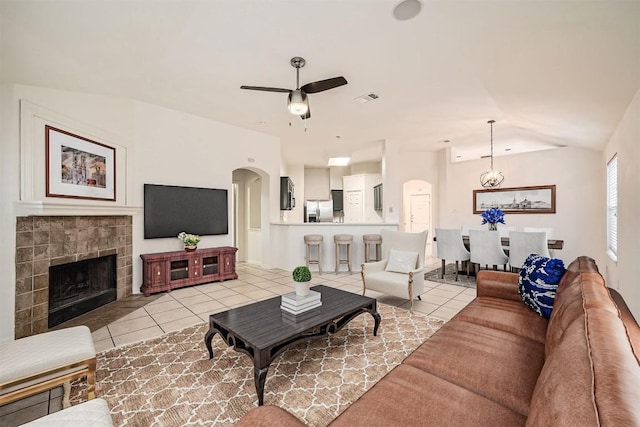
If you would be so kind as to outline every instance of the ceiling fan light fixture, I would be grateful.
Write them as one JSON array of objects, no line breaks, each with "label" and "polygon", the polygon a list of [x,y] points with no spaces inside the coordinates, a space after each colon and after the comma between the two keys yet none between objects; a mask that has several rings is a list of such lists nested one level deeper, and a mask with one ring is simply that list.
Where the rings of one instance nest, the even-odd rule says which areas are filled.
[{"label": "ceiling fan light fixture", "polygon": [[491,152],[490,157],[491,161],[490,168],[481,174],[480,179],[481,184],[483,188],[488,188],[490,189],[499,187],[503,183],[504,179],[504,175],[498,170],[494,170],[493,165],[493,124],[496,120],[489,120],[488,122],[491,127]]},{"label": "ceiling fan light fixture", "polygon": [[291,114],[296,115],[302,115],[306,114],[309,108],[308,99],[307,95],[299,89],[291,91],[288,96],[288,109]]}]

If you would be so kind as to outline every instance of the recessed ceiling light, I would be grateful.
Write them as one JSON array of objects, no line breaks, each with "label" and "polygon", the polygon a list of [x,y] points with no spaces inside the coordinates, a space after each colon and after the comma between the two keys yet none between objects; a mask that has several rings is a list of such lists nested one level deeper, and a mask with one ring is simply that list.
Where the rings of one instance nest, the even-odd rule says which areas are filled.
[{"label": "recessed ceiling light", "polygon": [[393,10],[393,16],[397,19],[403,21],[413,18],[418,15],[421,9],[422,5],[419,0],[404,0],[395,6]]},{"label": "recessed ceiling light", "polygon": [[328,166],[346,166],[349,164],[350,158],[348,157],[331,157],[328,162]]},{"label": "recessed ceiling light", "polygon": [[511,148],[505,148],[505,151],[511,151]]},{"label": "recessed ceiling light", "polygon": [[443,143],[448,143],[451,141],[447,139],[448,140],[443,140]]}]

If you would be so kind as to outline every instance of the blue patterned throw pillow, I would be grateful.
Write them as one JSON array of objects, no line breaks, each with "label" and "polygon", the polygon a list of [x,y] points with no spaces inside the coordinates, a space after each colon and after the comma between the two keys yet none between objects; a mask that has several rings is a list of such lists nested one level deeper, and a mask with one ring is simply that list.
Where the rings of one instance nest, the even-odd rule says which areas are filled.
[{"label": "blue patterned throw pillow", "polygon": [[542,317],[549,319],[550,317],[559,281],[566,270],[563,261],[558,259],[543,257],[536,254],[530,254],[526,260],[519,273],[519,292],[525,304]]}]

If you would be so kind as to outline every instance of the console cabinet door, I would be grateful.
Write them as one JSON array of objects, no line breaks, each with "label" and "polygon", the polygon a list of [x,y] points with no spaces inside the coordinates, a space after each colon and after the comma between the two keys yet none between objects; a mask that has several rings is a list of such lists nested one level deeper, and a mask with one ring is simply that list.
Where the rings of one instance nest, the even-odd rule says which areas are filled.
[{"label": "console cabinet door", "polygon": [[219,269],[220,261],[220,257],[218,253],[208,253],[210,254],[203,255],[199,257],[202,268],[202,276],[203,280],[208,282],[218,280],[219,276],[220,268]]},{"label": "console cabinet door", "polygon": [[231,247],[226,247],[221,249],[222,266],[221,267],[221,280],[231,279],[235,279],[238,277],[235,271],[236,255],[237,248]]}]

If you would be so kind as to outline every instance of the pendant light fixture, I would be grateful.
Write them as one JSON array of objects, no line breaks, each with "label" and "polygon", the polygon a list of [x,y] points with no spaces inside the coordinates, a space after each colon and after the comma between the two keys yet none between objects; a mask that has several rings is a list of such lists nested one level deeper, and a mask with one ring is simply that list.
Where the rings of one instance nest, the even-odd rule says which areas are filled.
[{"label": "pendant light fixture", "polygon": [[491,127],[491,138],[490,169],[482,173],[480,177],[480,181],[483,188],[497,188],[503,183],[504,179],[504,175],[498,170],[494,170],[493,165],[493,124],[496,120],[489,120],[488,122]]}]

